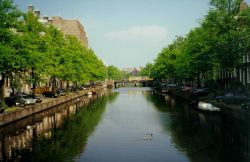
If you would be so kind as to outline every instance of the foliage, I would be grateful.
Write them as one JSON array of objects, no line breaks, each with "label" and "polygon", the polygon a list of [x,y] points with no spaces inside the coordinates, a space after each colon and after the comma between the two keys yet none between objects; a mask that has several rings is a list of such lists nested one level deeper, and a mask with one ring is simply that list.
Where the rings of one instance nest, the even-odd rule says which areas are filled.
[{"label": "foliage", "polygon": [[235,67],[239,66],[242,61],[242,56],[249,52],[250,34],[249,24],[250,22],[250,11],[249,6],[247,9],[240,11],[240,4],[243,0],[210,0],[211,7],[207,14],[201,22],[199,27],[197,27],[192,30],[184,37],[177,37],[173,43],[169,45],[160,52],[154,62],[151,72],[154,79],[177,80],[189,79],[190,80],[195,80],[200,83],[200,79],[207,80],[215,79],[215,77],[221,69],[232,71]]},{"label": "foliage", "polygon": [[145,66],[145,67],[142,68],[139,75],[142,76],[151,76],[151,71],[153,67],[153,64],[149,63],[148,62]]},{"label": "foliage", "polygon": [[[101,60],[97,56],[94,51],[84,46],[73,36],[66,36],[54,26],[40,23],[38,18],[32,13],[21,13],[13,4],[11,0],[1,0],[0,3],[0,61],[0,75],[3,79],[5,76],[10,78],[11,83],[13,90],[19,88],[22,83],[32,84],[35,89],[38,82],[42,81],[49,78],[52,85],[53,91],[56,87],[56,81],[60,80],[73,83],[77,86],[79,84],[85,84],[90,81],[101,81],[107,79],[107,68]],[[5,85],[2,81],[0,85]]]},{"label": "foliage", "polygon": [[108,78],[114,80],[120,80],[124,79],[124,75],[123,75],[122,71],[121,71],[116,67],[112,65],[111,65],[107,67],[108,71]]},{"label": "foliage", "polygon": [[1,0],[0,3],[0,55],[0,74],[3,75],[9,75],[13,72],[18,70],[22,65],[25,62],[24,59],[20,59],[23,57],[18,54],[18,53],[20,41],[20,36],[16,33],[14,29],[18,29],[20,27],[20,23],[19,19],[22,15],[18,9],[12,4],[12,1],[8,0]]}]

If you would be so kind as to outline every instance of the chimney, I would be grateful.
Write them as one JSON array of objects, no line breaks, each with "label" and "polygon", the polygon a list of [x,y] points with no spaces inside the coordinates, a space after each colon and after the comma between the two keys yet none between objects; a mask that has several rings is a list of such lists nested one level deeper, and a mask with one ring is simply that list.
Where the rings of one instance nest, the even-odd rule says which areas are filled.
[{"label": "chimney", "polygon": [[48,16],[44,16],[43,19],[48,21],[49,17]]},{"label": "chimney", "polygon": [[48,18],[48,24],[52,24],[53,22],[54,21],[50,18],[49,20]]},{"label": "chimney", "polygon": [[36,9],[37,10],[34,10],[35,17],[36,15],[39,19],[40,17],[40,11]]},{"label": "chimney", "polygon": [[33,14],[34,6],[30,4],[29,6],[28,4],[28,12],[32,12]]}]

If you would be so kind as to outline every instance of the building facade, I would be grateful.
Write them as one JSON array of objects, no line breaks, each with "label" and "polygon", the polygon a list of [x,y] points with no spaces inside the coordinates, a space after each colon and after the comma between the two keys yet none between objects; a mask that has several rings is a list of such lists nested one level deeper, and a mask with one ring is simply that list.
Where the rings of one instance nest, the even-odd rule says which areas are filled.
[{"label": "building facade", "polygon": [[[239,66],[235,67],[233,71],[229,71],[222,69],[221,69],[216,78],[217,81],[226,89],[231,89],[237,87],[242,87],[249,92],[250,92],[250,51],[247,51],[243,56],[241,62]],[[243,2],[240,5],[240,12],[246,9],[248,9],[248,7],[247,3]],[[236,19],[237,19],[241,18],[237,16]]]},{"label": "building facade", "polygon": [[53,16],[52,19],[52,24],[57,27],[60,31],[62,31],[64,35],[70,35],[74,36],[80,41],[83,46],[88,47],[88,39],[83,25],[77,20],[65,20],[61,17],[57,16]]},{"label": "building facade", "polygon": [[28,8],[28,12],[31,12],[39,18],[39,22],[43,23],[44,24],[51,24],[53,25],[61,31],[65,36],[69,35],[74,36],[80,41],[82,45],[88,48],[88,40],[86,32],[83,25],[78,21],[80,20],[66,20],[59,16],[53,16],[50,18],[47,16],[43,16],[42,18],[40,11],[36,9],[35,10],[33,5],[29,5]]}]

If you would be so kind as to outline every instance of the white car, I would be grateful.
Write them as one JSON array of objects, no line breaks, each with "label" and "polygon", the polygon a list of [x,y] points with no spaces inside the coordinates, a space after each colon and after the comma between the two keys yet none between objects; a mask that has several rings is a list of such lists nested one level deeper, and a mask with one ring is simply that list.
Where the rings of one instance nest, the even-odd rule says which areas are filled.
[{"label": "white car", "polygon": [[23,106],[35,104],[37,99],[34,99],[30,97],[25,95],[21,95],[20,97],[16,102],[16,106]]}]

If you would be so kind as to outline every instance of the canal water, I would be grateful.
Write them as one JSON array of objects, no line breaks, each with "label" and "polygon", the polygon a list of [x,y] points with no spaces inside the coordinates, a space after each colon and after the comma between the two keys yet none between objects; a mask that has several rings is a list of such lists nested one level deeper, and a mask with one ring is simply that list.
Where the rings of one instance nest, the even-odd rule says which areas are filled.
[{"label": "canal water", "polygon": [[248,123],[217,113],[216,114],[200,112],[194,109],[188,105],[169,96],[158,94],[149,88],[121,88],[110,91],[105,91],[97,95],[88,106],[84,106],[83,100],[79,99],[72,103],[63,105],[11,124],[5,127],[0,128],[0,137],[1,141],[0,146],[0,161],[26,161],[61,162],[65,161],[88,162],[245,162],[250,161],[249,140],[249,135],[250,129]]}]

